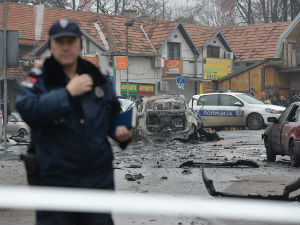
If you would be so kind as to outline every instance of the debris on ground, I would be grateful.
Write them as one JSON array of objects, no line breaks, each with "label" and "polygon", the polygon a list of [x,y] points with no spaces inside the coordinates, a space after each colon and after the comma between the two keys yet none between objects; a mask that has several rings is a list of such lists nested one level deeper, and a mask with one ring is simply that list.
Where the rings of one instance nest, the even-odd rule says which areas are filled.
[{"label": "debris on ground", "polygon": [[10,136],[12,137],[8,137],[8,140],[11,145],[29,145],[30,141],[28,137],[24,136],[26,137],[14,136]]},{"label": "debris on ground", "polygon": [[246,195],[232,193],[220,192],[216,191],[215,186],[214,188],[213,180],[208,179],[206,175],[203,166],[202,171],[202,178],[204,182],[206,189],[211,196],[220,197],[234,197],[238,198],[259,199],[273,200],[292,201],[296,201],[300,202],[300,194],[299,194],[295,196],[290,196],[291,193],[296,191],[300,189],[300,176],[298,179],[291,183],[285,186],[284,190],[282,195],[266,195],[268,196],[250,194]]},{"label": "debris on ground", "polygon": [[188,175],[192,174],[192,171],[189,169],[184,169],[182,172],[183,175]]},{"label": "debris on ground", "polygon": [[144,178],[144,176],[140,173],[138,174],[127,174],[125,175],[125,179],[128,181],[136,181],[136,180]]},{"label": "debris on ground", "polygon": [[142,166],[140,165],[133,165],[135,164],[131,165],[125,166],[125,168],[142,168]]},{"label": "debris on ground", "polygon": [[225,138],[221,138],[215,130],[211,129],[207,129],[203,128],[205,129],[199,129],[198,132],[200,136],[200,140],[211,141],[217,141],[222,140]]},{"label": "debris on ground", "polygon": [[258,163],[252,160],[238,160],[232,161],[214,162],[195,162],[191,160],[183,163],[178,167],[181,168],[190,167],[195,168],[199,168],[203,166],[208,167],[246,167],[257,168],[259,167]]}]

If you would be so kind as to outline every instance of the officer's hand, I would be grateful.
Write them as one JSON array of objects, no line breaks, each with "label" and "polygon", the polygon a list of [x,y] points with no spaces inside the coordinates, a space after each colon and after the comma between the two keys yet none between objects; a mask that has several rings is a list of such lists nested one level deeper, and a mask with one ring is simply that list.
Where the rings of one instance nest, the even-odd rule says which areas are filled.
[{"label": "officer's hand", "polygon": [[79,96],[87,92],[92,90],[93,85],[93,81],[90,75],[86,74],[82,74],[82,75],[79,76],[79,75],[74,76],[69,82],[66,87],[67,91],[69,92],[71,96]]},{"label": "officer's hand", "polygon": [[120,142],[124,142],[130,140],[132,137],[132,131],[127,129],[125,126],[117,126],[116,128],[115,135],[116,139]]}]

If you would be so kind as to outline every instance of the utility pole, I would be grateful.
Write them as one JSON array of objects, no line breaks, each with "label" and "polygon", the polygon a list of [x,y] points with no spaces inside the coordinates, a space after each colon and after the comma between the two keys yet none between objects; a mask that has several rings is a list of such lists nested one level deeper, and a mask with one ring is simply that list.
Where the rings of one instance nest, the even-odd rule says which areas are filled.
[{"label": "utility pole", "polygon": [[127,99],[129,96],[129,87],[128,83],[129,75],[129,59],[128,55],[129,55],[128,51],[129,47],[128,34],[128,28],[129,26],[133,26],[134,21],[131,19],[132,20],[127,20],[125,24],[126,28],[126,53],[128,61],[127,72],[127,77],[126,81],[127,85]]},{"label": "utility pole", "polygon": [[[1,131],[1,144],[2,142],[2,135],[4,138],[4,151],[8,150],[7,149],[7,44],[6,46],[7,40],[7,28],[8,8],[8,4],[7,0],[5,0],[4,3],[3,23],[2,25],[3,29],[3,38],[4,44],[3,59],[3,70],[4,88],[3,104],[4,104],[3,110],[1,113],[1,126],[0,128],[2,132],[2,127],[4,127],[4,130],[3,135]],[[2,124],[2,117],[3,119],[3,123],[5,124]]]},{"label": "utility pole", "polygon": [[165,20],[165,1],[163,0],[163,20]]}]

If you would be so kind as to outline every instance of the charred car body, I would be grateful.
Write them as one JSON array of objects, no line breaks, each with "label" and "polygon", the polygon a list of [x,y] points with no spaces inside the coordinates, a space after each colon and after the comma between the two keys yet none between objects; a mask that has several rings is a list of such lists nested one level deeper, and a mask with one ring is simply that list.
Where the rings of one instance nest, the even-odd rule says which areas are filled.
[{"label": "charred car body", "polygon": [[157,96],[145,99],[143,101],[138,108],[138,120],[137,135],[139,139],[144,140],[150,139],[155,140],[189,139],[193,138],[198,137],[198,130],[202,128],[202,121],[197,116],[188,106],[184,97],[182,96],[173,96],[166,95],[162,96]]}]

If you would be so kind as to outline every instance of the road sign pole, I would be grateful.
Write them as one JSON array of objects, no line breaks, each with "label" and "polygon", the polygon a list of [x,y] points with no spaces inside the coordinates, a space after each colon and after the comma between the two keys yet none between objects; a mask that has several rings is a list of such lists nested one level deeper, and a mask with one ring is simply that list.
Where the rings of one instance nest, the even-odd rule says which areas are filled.
[{"label": "road sign pole", "polygon": [[[7,149],[7,140],[6,142],[7,137],[6,136],[7,126],[6,121],[7,123],[7,54],[6,56],[7,50],[7,44],[6,46],[7,38],[7,32],[5,28],[4,27],[3,34],[4,45],[3,54],[3,59],[4,59],[3,63],[4,63],[3,67],[4,75],[3,73],[4,83],[4,109],[2,113],[4,113],[4,121],[3,119],[4,127],[2,124],[1,128],[1,130],[3,126],[4,128],[4,133],[3,131],[4,141],[4,151],[8,150]],[[1,143],[2,141],[2,136],[1,138]]]}]

